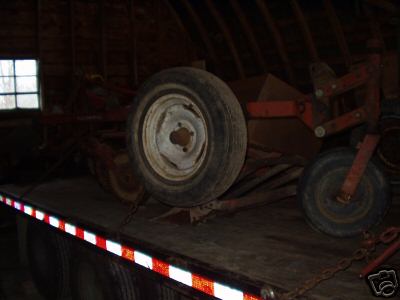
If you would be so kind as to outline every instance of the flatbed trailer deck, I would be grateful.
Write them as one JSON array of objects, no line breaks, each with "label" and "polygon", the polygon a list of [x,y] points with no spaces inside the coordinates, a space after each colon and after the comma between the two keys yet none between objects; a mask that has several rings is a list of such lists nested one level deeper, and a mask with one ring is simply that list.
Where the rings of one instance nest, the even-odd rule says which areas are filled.
[{"label": "flatbed trailer deck", "polygon": [[[290,198],[267,206],[209,219],[195,226],[188,224],[175,224],[163,221],[156,221],[152,219],[169,209],[151,199],[137,211],[127,224],[121,226],[128,213],[127,206],[117,202],[112,196],[106,193],[89,176],[69,179],[57,179],[40,185],[22,199],[20,197],[27,187],[12,185],[0,185],[1,202],[32,216],[31,209],[36,209],[48,216],[45,222],[65,229],[65,222],[76,226],[101,237],[139,251],[151,257],[199,275],[214,284],[207,290],[217,296],[221,287],[215,283],[223,284],[222,288],[232,288],[232,296],[222,296],[233,300],[242,292],[242,299],[254,299],[250,295],[262,298],[264,292],[271,289],[276,293],[293,290],[320,271],[337,263],[341,258],[349,256],[360,246],[360,238],[336,239],[314,231],[306,224],[294,198]],[[375,299],[365,281],[357,277],[365,262],[356,262],[348,269],[323,282],[305,295],[307,299]],[[400,201],[394,198],[392,207],[381,228],[398,225],[400,213]],[[395,256],[388,263],[399,270],[400,258]],[[185,278],[185,273],[175,278],[183,284],[190,285]],[[138,263],[146,266],[146,255],[143,261]],[[81,238],[90,242],[90,235]],[[147,265],[150,269],[154,266]]]}]

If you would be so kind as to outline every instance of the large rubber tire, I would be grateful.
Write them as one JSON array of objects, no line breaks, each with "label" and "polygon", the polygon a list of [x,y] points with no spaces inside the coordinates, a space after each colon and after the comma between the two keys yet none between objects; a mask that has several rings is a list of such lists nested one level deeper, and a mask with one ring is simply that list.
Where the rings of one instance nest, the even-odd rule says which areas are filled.
[{"label": "large rubber tire", "polygon": [[337,150],[334,149],[320,155],[305,169],[300,179],[298,187],[298,198],[306,219],[313,228],[329,235],[337,237],[349,237],[359,234],[373,226],[381,222],[388,209],[390,202],[390,188],[384,174],[374,162],[369,162],[360,182],[355,194],[349,204],[340,203],[336,198],[346,175],[351,166],[355,156],[356,152],[350,149],[345,148],[341,148]]},{"label": "large rubber tire", "polygon": [[47,299],[55,300],[56,299],[63,299],[70,294],[69,280],[70,276],[70,248],[69,241],[58,233],[44,225],[31,221],[28,226],[27,235],[27,253],[30,272],[33,280],[39,292]]},{"label": "large rubber tire", "polygon": [[[228,189],[236,179],[244,163],[247,144],[247,135],[246,122],[240,105],[230,88],[221,80],[215,76],[203,70],[181,67],[163,71],[155,75],[146,82],[139,91],[127,123],[127,143],[130,156],[138,177],[143,179],[147,191],[157,199],[169,205],[181,207],[189,207],[203,204],[218,197]],[[181,143],[173,139],[173,134],[181,132],[179,126],[183,126],[183,134],[192,136]],[[171,129],[172,124],[177,124],[177,129]],[[191,165],[185,169],[187,165],[180,167],[181,163]],[[165,145],[167,151],[162,150]],[[153,147],[148,147],[152,143]]]},{"label": "large rubber tire", "polygon": [[141,295],[137,279],[132,271],[123,264],[118,262],[112,257],[101,254],[94,250],[90,252],[90,249],[84,250],[80,249],[74,256],[71,265],[71,285],[72,299],[77,300],[139,300],[144,299]]}]

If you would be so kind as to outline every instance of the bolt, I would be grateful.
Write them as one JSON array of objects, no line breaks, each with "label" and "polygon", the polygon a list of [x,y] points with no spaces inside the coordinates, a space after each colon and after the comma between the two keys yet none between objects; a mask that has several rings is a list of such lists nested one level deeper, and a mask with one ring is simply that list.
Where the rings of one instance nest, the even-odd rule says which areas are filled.
[{"label": "bolt", "polygon": [[315,94],[317,98],[320,98],[324,96],[324,94],[323,90],[319,89],[315,91]]},{"label": "bolt", "polygon": [[272,288],[268,287],[264,287],[261,291],[261,295],[263,299],[276,299],[276,297],[275,293]]},{"label": "bolt", "polygon": [[321,138],[325,136],[326,135],[326,131],[324,127],[320,126],[319,126],[314,129],[314,133],[316,137]]},{"label": "bolt", "polygon": [[332,89],[336,89],[337,85],[336,87],[336,84],[332,84],[331,87]]},{"label": "bolt", "polygon": [[358,112],[356,112],[355,115],[356,118],[360,118],[361,116],[362,115]]}]

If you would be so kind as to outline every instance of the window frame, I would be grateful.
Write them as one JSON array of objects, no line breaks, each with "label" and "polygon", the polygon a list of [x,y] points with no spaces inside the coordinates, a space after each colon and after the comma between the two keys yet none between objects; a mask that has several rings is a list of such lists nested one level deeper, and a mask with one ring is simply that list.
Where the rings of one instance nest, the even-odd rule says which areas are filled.
[{"label": "window frame", "polygon": [[[6,77],[13,78],[14,82],[14,92],[4,93],[0,92],[0,96],[13,95],[15,98],[15,108],[0,108],[0,114],[20,111],[27,112],[37,112],[42,110],[42,101],[41,84],[40,67],[40,63],[38,59],[34,57],[0,57],[0,61],[5,60],[12,61],[13,69],[13,75],[7,76],[0,76],[1,77]],[[24,60],[34,60],[36,63],[36,75],[22,75],[18,76],[16,73],[16,61],[21,61]],[[17,77],[36,77],[36,88],[37,88],[36,92],[17,92]],[[37,95],[38,101],[38,107],[34,108],[30,108],[18,107],[17,99],[17,95],[26,95],[33,94]]]}]

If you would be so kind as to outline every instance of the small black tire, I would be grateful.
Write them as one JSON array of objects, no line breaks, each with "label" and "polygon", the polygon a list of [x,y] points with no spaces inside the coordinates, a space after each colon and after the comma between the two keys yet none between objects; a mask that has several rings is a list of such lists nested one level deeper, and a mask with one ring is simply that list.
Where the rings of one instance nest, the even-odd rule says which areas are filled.
[{"label": "small black tire", "polygon": [[117,261],[113,258],[97,252],[96,250],[85,249],[81,248],[74,256],[71,263],[71,289],[72,299],[77,300],[112,300],[116,299],[123,300],[138,300],[142,299],[139,288],[137,284],[137,280],[132,270],[128,269],[125,265]]},{"label": "small black tire", "polygon": [[48,227],[47,225],[41,224],[31,221],[28,226],[27,235],[27,253],[29,269],[33,280],[39,292],[47,299],[55,300],[56,299],[63,299],[70,294],[69,277],[70,279],[70,244],[67,239]]},{"label": "small black tire", "polygon": [[171,206],[184,207],[190,207],[203,204],[220,196],[234,183],[244,163],[247,144],[247,130],[246,121],[240,104],[230,88],[221,80],[212,74],[202,70],[184,67],[180,67],[163,71],[150,78],[139,90],[128,119],[127,128],[127,145],[133,166],[136,171],[138,177],[142,179],[147,191],[155,198]]},{"label": "small black tire", "polygon": [[122,202],[126,204],[136,205],[140,205],[145,199],[144,195],[145,191],[143,186],[141,182],[135,177],[133,173],[132,168],[128,154],[124,152],[115,154],[114,160],[115,168],[108,170],[108,176],[109,180],[110,188],[113,194]]},{"label": "small black tire", "polygon": [[355,194],[349,204],[340,203],[336,198],[346,175],[351,166],[356,154],[355,150],[344,148],[330,150],[321,154],[311,163],[306,167],[299,181],[298,188],[298,199],[307,222],[316,230],[335,237],[350,237],[361,233],[382,221],[390,205],[390,187],[383,171],[372,161],[369,162],[360,182]]}]

